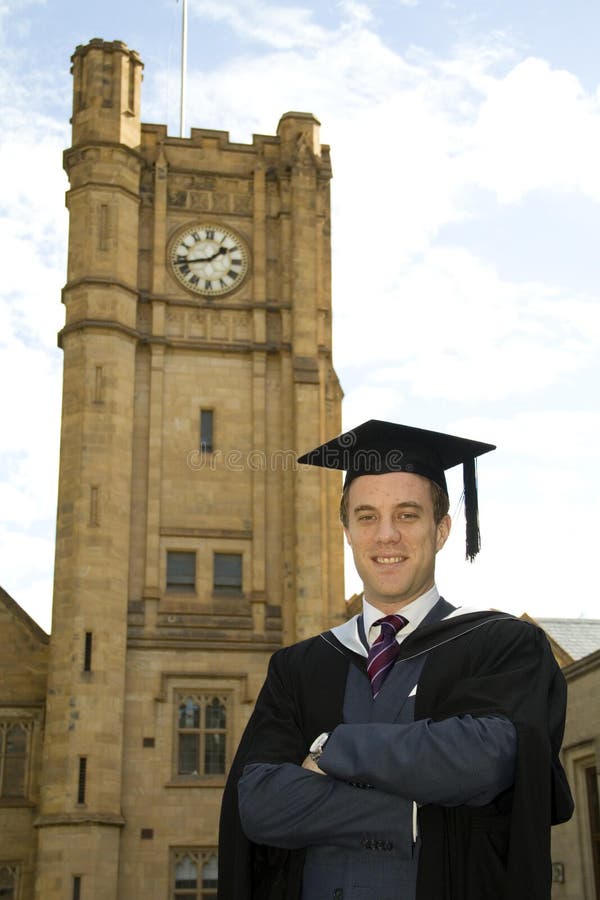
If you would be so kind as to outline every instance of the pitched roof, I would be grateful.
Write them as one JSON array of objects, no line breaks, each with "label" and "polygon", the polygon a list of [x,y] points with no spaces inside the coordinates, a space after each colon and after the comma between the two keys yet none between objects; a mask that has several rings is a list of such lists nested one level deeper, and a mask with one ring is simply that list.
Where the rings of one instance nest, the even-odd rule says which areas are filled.
[{"label": "pitched roof", "polygon": [[16,619],[32,633],[35,638],[46,644],[49,643],[49,636],[28,614],[1,586],[0,589],[0,600],[12,616]]},{"label": "pitched roof", "polygon": [[548,618],[544,617],[534,619],[553,640],[569,654],[574,661],[579,660],[600,649],[600,619],[588,619]]}]

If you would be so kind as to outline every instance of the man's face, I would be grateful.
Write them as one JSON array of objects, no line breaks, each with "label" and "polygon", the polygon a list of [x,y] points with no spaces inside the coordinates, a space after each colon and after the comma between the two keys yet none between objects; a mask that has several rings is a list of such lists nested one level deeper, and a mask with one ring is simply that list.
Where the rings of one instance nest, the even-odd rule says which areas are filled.
[{"label": "man's face", "polygon": [[363,582],[367,601],[386,614],[410,603],[434,585],[435,555],[444,545],[450,531],[450,517],[446,516],[436,525],[434,518],[430,481],[421,476],[403,472],[394,472],[380,475],[367,475],[358,477],[350,484],[348,499],[348,526],[344,528],[347,540],[352,549],[355,566]]}]

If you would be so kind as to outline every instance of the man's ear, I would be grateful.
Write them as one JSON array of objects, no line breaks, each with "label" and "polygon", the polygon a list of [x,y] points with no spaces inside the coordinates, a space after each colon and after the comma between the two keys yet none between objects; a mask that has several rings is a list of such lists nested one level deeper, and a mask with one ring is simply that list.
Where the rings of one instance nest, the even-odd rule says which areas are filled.
[{"label": "man's ear", "polygon": [[352,544],[349,532],[345,525],[343,528],[347,543],[351,548]]},{"label": "man's ear", "polygon": [[451,519],[449,515],[445,515],[441,521],[437,524],[437,529],[436,552],[442,549],[448,538],[451,528]]}]

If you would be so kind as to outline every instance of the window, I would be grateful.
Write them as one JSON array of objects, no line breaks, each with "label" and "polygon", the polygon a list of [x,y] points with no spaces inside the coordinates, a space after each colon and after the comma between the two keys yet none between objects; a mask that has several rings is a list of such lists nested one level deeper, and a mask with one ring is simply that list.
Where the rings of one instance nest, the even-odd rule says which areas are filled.
[{"label": "window", "polygon": [[28,762],[32,722],[16,720],[0,720],[0,799],[24,799],[26,795]]},{"label": "window", "polygon": [[87,768],[87,757],[79,757],[79,766],[77,788],[77,804],[85,804],[86,792]]},{"label": "window", "polygon": [[84,647],[84,660],[83,671],[87,672],[91,672],[92,660],[92,649],[93,637],[92,632],[85,632]]},{"label": "window", "polygon": [[173,900],[209,900],[216,897],[217,893],[218,864],[216,849],[199,850],[201,849],[173,850],[173,885],[172,896]]},{"label": "window", "polygon": [[17,864],[10,864],[0,863],[0,897],[3,900],[16,900],[17,896],[18,880],[19,873]]},{"label": "window", "polygon": [[178,592],[194,592],[196,581],[195,573],[196,567],[196,552],[167,551],[167,576],[166,583],[167,591]]},{"label": "window", "polygon": [[82,879],[81,876],[74,876],[73,881],[72,900],[81,900],[81,883]]},{"label": "window", "polygon": [[227,716],[227,697],[210,694],[179,695],[177,735],[177,775],[203,776],[224,775],[226,767]]},{"label": "window", "polygon": [[200,412],[200,450],[208,452],[213,452],[213,410],[203,409]]},{"label": "window", "polygon": [[596,896],[600,899],[600,799],[598,785],[598,774],[595,766],[590,766],[585,768],[585,779],[587,799],[594,876],[596,892]]},{"label": "window", "polygon": [[242,554],[236,554],[214,553],[213,578],[213,589],[215,593],[226,594],[234,594],[241,595],[242,591]]}]

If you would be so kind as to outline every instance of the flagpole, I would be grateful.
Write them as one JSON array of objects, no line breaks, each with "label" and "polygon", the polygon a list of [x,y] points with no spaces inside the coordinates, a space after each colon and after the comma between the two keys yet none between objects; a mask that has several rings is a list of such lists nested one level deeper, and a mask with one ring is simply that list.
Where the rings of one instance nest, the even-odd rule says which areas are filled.
[{"label": "flagpole", "polygon": [[182,0],[182,32],[181,55],[181,71],[180,94],[180,137],[184,138],[185,122],[185,98],[186,80],[187,58],[187,0]]}]

